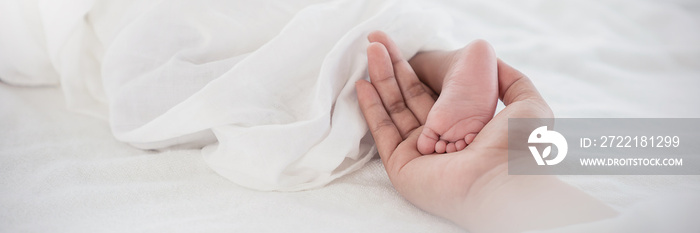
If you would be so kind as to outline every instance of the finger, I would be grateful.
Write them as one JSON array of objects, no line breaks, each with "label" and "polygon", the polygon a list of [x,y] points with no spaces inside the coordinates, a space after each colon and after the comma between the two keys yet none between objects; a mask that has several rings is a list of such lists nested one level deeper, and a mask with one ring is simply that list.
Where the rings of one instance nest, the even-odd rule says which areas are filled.
[{"label": "finger", "polygon": [[402,94],[397,83],[389,56],[384,46],[379,43],[372,43],[367,47],[369,73],[372,84],[376,89],[386,110],[404,139],[410,131],[420,126],[419,122],[416,118],[413,113],[406,105]]},{"label": "finger", "polygon": [[446,74],[448,74],[456,54],[457,51],[423,51],[416,54],[408,61],[418,77],[423,82],[434,91],[438,93],[441,93]]},{"label": "finger", "polygon": [[497,67],[499,91],[499,97],[506,106],[512,103],[527,99],[542,100],[542,98],[532,82],[524,74],[507,64],[500,59],[497,59]]},{"label": "finger", "polygon": [[410,162],[415,159],[424,156],[416,150],[416,144],[420,129],[414,131],[402,142],[397,146],[392,156],[386,160],[384,164],[388,175],[397,189],[400,189],[408,184],[404,182],[410,182],[414,181],[416,176],[415,171],[401,174],[401,170]]},{"label": "finger", "polygon": [[553,118],[552,111],[537,90],[532,82],[523,74],[498,58],[497,62],[499,89],[499,97],[507,107],[498,113],[481,131],[476,137],[472,137],[469,146],[475,149],[480,148],[489,148],[508,149],[508,142],[502,138],[508,138],[509,127],[508,120],[511,118]]},{"label": "finger", "polygon": [[378,42],[384,45],[390,57],[399,87],[403,95],[406,104],[416,117],[421,125],[426,124],[427,116],[435,101],[433,96],[437,96],[433,91],[420,81],[410,64],[404,59],[398,47],[386,34],[380,31],[374,31],[367,38],[372,42]]},{"label": "finger", "polygon": [[368,35],[368,40],[371,42],[378,42],[384,45],[386,48],[391,58],[392,63],[397,62],[403,60],[402,55],[399,48],[387,34],[381,31],[374,31]]},{"label": "finger", "polygon": [[377,146],[377,149],[383,162],[386,164],[390,156],[398,145],[403,139],[399,131],[386,111],[374,86],[365,80],[359,80],[356,84],[356,90],[360,107]]}]

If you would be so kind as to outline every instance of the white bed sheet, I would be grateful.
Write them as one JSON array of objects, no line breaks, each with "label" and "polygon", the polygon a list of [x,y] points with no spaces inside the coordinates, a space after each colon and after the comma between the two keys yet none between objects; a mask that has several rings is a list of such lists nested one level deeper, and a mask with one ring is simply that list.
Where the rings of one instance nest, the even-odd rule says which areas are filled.
[{"label": "white bed sheet", "polygon": [[[391,186],[380,162],[375,158],[359,170],[318,189],[299,192],[260,192],[242,188],[219,176],[206,165],[199,150],[142,151],[115,140],[107,124],[102,120],[73,113],[66,109],[63,95],[59,88],[22,88],[0,84],[0,232],[200,232],[263,231],[281,232],[316,231],[351,232],[363,231],[382,232],[461,232],[456,225],[419,210],[399,196]],[[465,38],[459,44],[478,37],[491,41],[499,56],[531,77],[558,117],[700,117],[700,32],[690,28],[700,28],[700,7],[693,1],[620,1],[603,4],[586,1],[566,1],[567,6],[559,1],[533,1],[526,4],[499,2],[484,4],[450,2],[456,6],[445,8],[457,17],[458,26],[474,30],[455,30],[450,38]],[[609,232],[691,232],[700,228],[692,216],[699,216],[700,176],[561,176],[564,180],[622,211],[622,217],[604,222],[575,226],[571,230],[592,228],[605,229]],[[502,21],[479,13],[501,6]],[[504,24],[519,26],[503,31]],[[578,12],[574,9],[596,10],[592,12]]]},{"label": "white bed sheet", "polygon": [[385,174],[380,161],[375,159],[359,171],[335,181],[324,188],[301,192],[259,192],[238,186],[217,174],[206,165],[199,150],[178,150],[158,152],[140,150],[115,140],[104,121],[70,112],[65,107],[59,88],[19,88],[0,84],[0,107],[1,111],[0,154],[0,232],[276,232],[338,231],[353,232],[380,231],[415,232],[460,232],[459,228],[448,222],[416,209],[396,193]]},{"label": "white bed sheet", "polygon": [[[115,140],[104,121],[67,111],[59,88],[31,88],[13,87],[0,82],[0,184],[0,232],[319,232],[463,232],[460,228],[450,222],[421,211],[406,201],[393,189],[380,161],[375,158],[359,170],[318,189],[296,192],[259,192],[238,186],[217,174],[206,165],[199,150],[143,151]],[[561,176],[562,179],[622,211],[625,218],[575,227],[591,227],[598,230],[607,228],[609,232],[653,232],[673,226],[682,231],[700,227],[693,217],[700,215],[700,176]]]},{"label": "white bed sheet", "polygon": [[[393,189],[380,161],[375,158],[362,168],[319,189],[297,192],[259,192],[238,186],[217,174],[206,165],[199,150],[143,151],[115,140],[104,121],[67,111],[59,88],[30,88],[12,87],[0,82],[0,184],[0,232],[318,232],[463,232],[460,228],[447,221],[424,212],[408,203]],[[628,219],[588,225],[596,229],[607,229],[611,232],[656,232],[669,226],[678,227],[681,231],[700,227],[694,219],[700,209],[700,176],[561,176],[562,179],[624,212]],[[678,200],[676,194],[684,194],[684,199]],[[628,230],[609,230],[618,227]]]}]

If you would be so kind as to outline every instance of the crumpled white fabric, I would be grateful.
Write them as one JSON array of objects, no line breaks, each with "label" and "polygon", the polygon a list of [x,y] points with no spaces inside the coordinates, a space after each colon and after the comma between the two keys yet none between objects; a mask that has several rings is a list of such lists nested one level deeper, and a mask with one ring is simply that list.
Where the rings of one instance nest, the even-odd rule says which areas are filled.
[{"label": "crumpled white fabric", "polygon": [[0,55],[0,78],[6,82],[23,85],[51,85],[60,81],[70,108],[109,120],[115,138],[143,149],[160,149],[176,147],[203,148],[203,156],[213,170],[240,185],[259,190],[298,190],[318,187],[359,168],[375,154],[371,138],[359,109],[353,82],[367,77],[365,50],[367,44],[366,35],[373,30],[384,30],[395,38],[406,56],[410,57],[420,49],[445,45],[436,36],[441,27],[449,25],[450,19],[425,4],[394,1],[237,1],[217,0],[195,1],[121,1],[72,0],[68,1],[3,1],[0,12],[0,49],[11,52]]}]

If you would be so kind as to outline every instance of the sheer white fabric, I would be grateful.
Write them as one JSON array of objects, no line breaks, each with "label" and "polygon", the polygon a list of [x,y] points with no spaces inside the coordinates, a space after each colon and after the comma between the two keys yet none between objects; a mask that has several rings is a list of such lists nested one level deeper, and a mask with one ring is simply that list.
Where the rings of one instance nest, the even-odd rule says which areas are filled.
[{"label": "sheer white fabric", "polygon": [[60,82],[70,108],[108,120],[117,139],[145,149],[202,148],[204,158],[214,170],[240,185],[259,190],[296,190],[318,187],[363,165],[375,153],[356,101],[353,82],[366,77],[365,38],[371,30],[384,30],[394,38],[407,58],[420,50],[451,49],[480,37],[493,43],[498,55],[528,74],[538,86],[559,117],[642,117],[695,115],[698,108],[676,106],[693,106],[700,95],[696,90],[700,48],[700,35],[696,2],[686,1],[670,4],[653,1],[616,1],[605,4],[584,0],[556,1],[379,1],[361,0],[317,1],[241,1],[219,0],[189,1],[182,0],[152,1],[65,0],[61,1],[0,0],[0,80],[19,85],[54,85]]},{"label": "sheer white fabric", "polygon": [[230,1],[221,0],[195,1],[112,1],[72,0],[68,1],[14,1],[3,3],[3,21],[3,27],[11,26],[12,35],[2,35],[3,49],[11,49],[13,56],[2,56],[0,61],[10,63],[0,67],[0,77],[7,82],[26,85],[53,84],[60,80],[70,107],[79,111],[107,119],[117,139],[145,149],[160,149],[174,147],[203,148],[204,159],[216,172],[241,185],[258,190],[296,190],[317,187],[359,168],[374,155],[373,144],[358,106],[353,82],[366,77],[366,35],[373,30],[384,30],[395,37],[407,56],[411,56],[430,41],[447,21],[441,13],[413,4],[399,4],[395,1]]}]

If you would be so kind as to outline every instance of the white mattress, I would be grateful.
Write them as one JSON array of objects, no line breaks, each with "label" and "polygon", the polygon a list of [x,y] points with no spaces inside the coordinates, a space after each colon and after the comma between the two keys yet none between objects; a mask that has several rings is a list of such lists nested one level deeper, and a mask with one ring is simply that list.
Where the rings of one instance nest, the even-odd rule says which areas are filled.
[{"label": "white mattress", "polygon": [[[238,186],[217,174],[206,165],[199,150],[145,151],[115,140],[106,121],[68,111],[59,87],[14,87],[0,82],[0,232],[276,232],[365,232],[462,232],[456,225],[417,209],[396,193],[386,176],[380,161],[375,158],[357,171],[340,178],[321,188],[297,192],[258,192]],[[482,5],[451,2],[456,7],[446,7],[445,11],[457,16],[456,25],[473,28],[463,36],[456,30],[452,38],[465,38],[456,45],[480,37],[492,42],[499,56],[531,77],[558,117],[700,117],[700,33],[690,28],[700,28],[700,8],[696,2],[625,1],[621,0],[604,4],[570,0],[567,5],[559,1],[533,1],[526,7],[515,7],[507,2],[490,3],[489,7],[497,6],[512,17],[498,19],[479,13]],[[591,228],[611,232],[693,232],[700,228],[693,216],[700,216],[700,176],[561,176],[564,180],[620,210],[623,214],[616,219],[574,227],[567,230]],[[520,27],[504,31],[504,20],[517,20]]]}]

